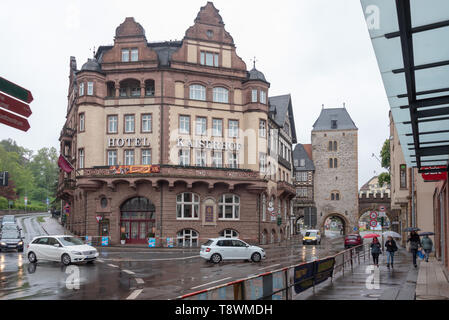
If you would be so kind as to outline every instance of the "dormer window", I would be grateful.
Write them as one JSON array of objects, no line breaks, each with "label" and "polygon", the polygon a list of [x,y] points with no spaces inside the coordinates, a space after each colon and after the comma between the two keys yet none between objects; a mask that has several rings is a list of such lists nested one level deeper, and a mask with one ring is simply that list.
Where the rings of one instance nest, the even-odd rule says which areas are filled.
[{"label": "dormer window", "polygon": [[122,57],[121,61],[124,62],[129,62],[129,49],[122,49]]},{"label": "dormer window", "polygon": [[201,51],[201,55],[200,60],[201,65],[203,65],[217,67],[219,66],[219,54],[217,53],[208,52],[204,51]]},{"label": "dormer window", "polygon": [[331,120],[331,129],[337,129],[337,120]]},{"label": "dormer window", "polygon": [[133,49],[127,48],[125,48],[121,50],[122,56],[121,62],[127,62],[131,61],[133,62],[138,61],[138,49],[136,48],[131,48]]},{"label": "dormer window", "polygon": [[131,61],[136,62],[134,61],[138,61],[138,49],[136,48],[132,49],[131,50]]}]

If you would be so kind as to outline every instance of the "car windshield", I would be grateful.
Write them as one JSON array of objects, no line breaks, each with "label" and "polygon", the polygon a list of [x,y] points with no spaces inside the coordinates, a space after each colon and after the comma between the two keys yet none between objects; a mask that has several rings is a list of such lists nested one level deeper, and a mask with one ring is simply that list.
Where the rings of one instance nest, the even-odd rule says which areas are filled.
[{"label": "car windshield", "polygon": [[17,225],[13,224],[5,224],[2,228],[2,230],[17,230]]},{"label": "car windshield", "polygon": [[19,237],[19,233],[11,230],[5,230],[2,234],[1,238],[4,239],[18,239]]},{"label": "car windshield", "polygon": [[6,216],[3,218],[3,222],[14,222],[14,216]]},{"label": "car windshield", "polygon": [[57,239],[65,246],[70,246],[81,245],[85,244],[79,239],[74,237],[61,237]]},{"label": "car windshield", "polygon": [[309,237],[314,237],[318,234],[315,232],[306,232],[306,235],[304,236]]},{"label": "car windshield", "polygon": [[358,238],[358,236],[354,235],[349,235],[348,234],[347,239],[352,240],[357,240]]}]

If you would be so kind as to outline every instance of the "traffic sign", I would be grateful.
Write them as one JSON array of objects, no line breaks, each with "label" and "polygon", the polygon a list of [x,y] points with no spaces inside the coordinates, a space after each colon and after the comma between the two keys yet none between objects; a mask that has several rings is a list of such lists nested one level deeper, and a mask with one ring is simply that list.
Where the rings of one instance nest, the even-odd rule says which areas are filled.
[{"label": "traffic sign", "polygon": [[15,128],[27,132],[30,127],[30,126],[27,120],[2,109],[0,109],[0,123],[2,123]]},{"label": "traffic sign", "polygon": [[33,101],[33,97],[30,91],[15,84],[1,77],[0,78],[0,91],[2,91],[6,93],[27,103],[29,103]]},{"label": "traffic sign", "polygon": [[376,220],[371,220],[370,222],[370,226],[374,228],[377,227],[378,224]]},{"label": "traffic sign", "polygon": [[0,92],[0,107],[5,109],[16,113],[28,118],[32,113],[30,107],[26,104],[18,100],[12,98]]},{"label": "traffic sign", "polygon": [[354,232],[358,231],[358,229],[359,228],[355,227],[353,229]]},{"label": "traffic sign", "polygon": [[103,219],[101,215],[97,215],[96,218],[96,219],[98,223]]},{"label": "traffic sign", "polygon": [[370,214],[370,217],[372,220],[377,219],[378,215],[378,213],[374,211],[373,210]]},{"label": "traffic sign", "polygon": [[380,212],[385,212],[386,211],[386,207],[384,206],[380,206],[379,209]]}]

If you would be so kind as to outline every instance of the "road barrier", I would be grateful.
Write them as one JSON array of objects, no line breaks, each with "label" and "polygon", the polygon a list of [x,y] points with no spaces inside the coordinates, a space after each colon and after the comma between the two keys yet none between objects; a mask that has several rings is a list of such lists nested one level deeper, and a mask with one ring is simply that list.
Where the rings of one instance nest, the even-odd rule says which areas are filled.
[{"label": "road barrier", "polygon": [[337,273],[342,272],[343,275],[350,270],[352,272],[355,264],[360,264],[363,256],[363,261],[369,260],[369,244],[365,244],[348,249],[335,255],[309,262],[282,268],[280,269],[231,282],[210,288],[180,296],[175,300],[290,300],[297,295],[311,288],[315,291],[315,286],[326,281],[330,278],[332,282]]}]

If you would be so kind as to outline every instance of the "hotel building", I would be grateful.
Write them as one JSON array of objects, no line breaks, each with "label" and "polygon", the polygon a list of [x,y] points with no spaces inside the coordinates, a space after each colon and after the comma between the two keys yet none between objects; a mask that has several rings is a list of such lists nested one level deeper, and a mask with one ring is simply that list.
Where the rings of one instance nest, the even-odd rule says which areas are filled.
[{"label": "hotel building", "polygon": [[80,236],[109,236],[110,243],[118,244],[123,234],[127,243],[147,243],[147,238],[156,238],[158,247],[172,242],[177,246],[197,246],[209,238],[221,236],[237,237],[252,243],[278,242],[291,235],[292,199],[296,194],[292,182],[292,144],[297,143],[290,95],[269,98],[269,84],[262,73],[254,68],[249,72],[245,63],[237,54],[233,38],[225,29],[221,16],[212,3],[208,2],[201,10],[181,41],[148,42],[143,27],[132,18],[127,18],[117,27],[113,45],[99,47],[93,58],[88,60],[78,71],[75,57],[71,57],[66,121],[60,136],[61,153],[74,168],[71,173],[61,170],[57,194],[67,208],[66,224],[71,231]]}]

